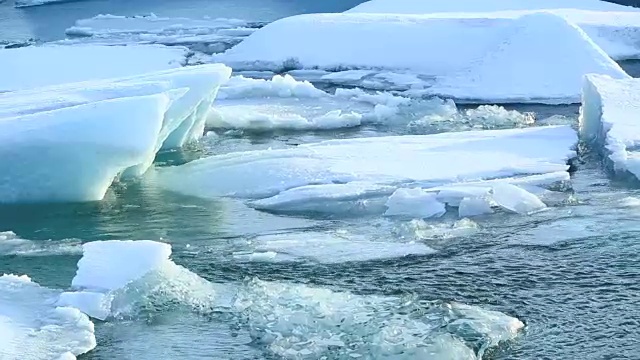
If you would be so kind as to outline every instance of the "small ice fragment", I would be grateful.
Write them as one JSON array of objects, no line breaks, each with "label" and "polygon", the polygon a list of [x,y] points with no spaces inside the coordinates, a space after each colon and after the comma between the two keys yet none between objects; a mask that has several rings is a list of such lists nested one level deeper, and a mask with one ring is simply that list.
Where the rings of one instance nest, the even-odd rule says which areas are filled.
[{"label": "small ice fragment", "polygon": [[460,219],[461,218],[493,213],[490,202],[486,198],[476,197],[466,197],[461,200],[458,209]]},{"label": "small ice fragment", "polygon": [[441,217],[446,211],[445,205],[437,200],[436,194],[417,188],[413,189],[398,189],[391,195],[386,203],[388,208],[384,215],[387,216],[405,216],[419,218]]},{"label": "small ice fragment", "polygon": [[492,186],[493,194],[493,199],[498,205],[507,210],[521,214],[527,214],[544,209],[546,206],[537,196],[517,186],[506,183],[498,183]]}]

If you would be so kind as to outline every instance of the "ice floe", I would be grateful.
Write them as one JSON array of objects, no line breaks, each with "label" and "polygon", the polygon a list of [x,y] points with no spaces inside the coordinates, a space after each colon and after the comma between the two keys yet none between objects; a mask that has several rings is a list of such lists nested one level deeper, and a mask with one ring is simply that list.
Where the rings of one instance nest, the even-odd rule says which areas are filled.
[{"label": "ice floe", "polygon": [[112,44],[129,44],[136,43],[174,45],[186,46],[193,50],[208,53],[221,52],[240,42],[243,38],[254,32],[259,24],[247,22],[243,20],[218,18],[214,19],[207,18],[199,19],[160,17],[153,14],[141,16],[122,16],[107,14],[101,14],[92,18],[77,20],[73,26],[65,30],[70,39],[58,42],[64,44],[89,43]]},{"label": "ice floe", "polygon": [[282,233],[258,236],[247,240],[243,240],[239,246],[247,248],[246,250],[236,250],[233,255],[235,259],[249,261],[261,262],[310,261],[325,264],[389,259],[413,255],[430,255],[436,251],[419,242],[410,242],[373,240],[366,237],[343,231],[337,232],[302,232]]},{"label": "ice floe", "polygon": [[637,151],[640,144],[640,132],[637,120],[640,113],[640,80],[634,79],[621,80],[601,75],[592,74],[587,76],[584,83],[583,96],[580,119],[580,135],[584,140],[589,142],[605,156],[608,166],[612,171],[623,174],[629,173],[637,178],[640,178],[640,152]]},{"label": "ice floe", "polygon": [[384,13],[407,14],[426,14],[436,17],[449,17],[470,18],[484,17],[488,19],[501,18],[515,18],[529,13],[543,11],[552,13],[580,26],[592,39],[612,57],[617,60],[640,57],[640,47],[638,43],[640,28],[640,11],[636,8],[598,0],[582,1],[538,1],[534,2],[524,1],[501,1],[477,2],[462,0],[443,2],[432,2],[409,0],[394,1],[384,0],[376,0],[363,3],[344,13]]},{"label": "ice floe", "polygon": [[635,8],[599,0],[565,0],[561,1],[551,0],[540,0],[533,2],[526,0],[492,0],[480,2],[469,0],[455,0],[444,2],[413,0],[370,0],[358,5],[344,12],[349,13],[410,13],[414,14],[423,13],[475,12],[494,12],[499,11],[567,9],[574,9],[600,11],[640,11]]},{"label": "ice floe", "polygon": [[[576,156],[574,146],[577,140],[575,132],[565,125],[524,129],[475,131],[418,136],[398,136],[327,141],[288,149],[251,151],[209,157],[180,166],[159,169],[150,175],[162,186],[170,190],[194,196],[211,198],[227,196],[252,199],[251,204],[258,208],[272,211],[343,213],[357,210],[367,212],[385,212],[384,201],[398,188],[414,189],[403,191],[409,194],[418,193],[420,206],[428,198],[434,197],[440,204],[434,214],[441,214],[442,204],[457,206],[463,198],[483,196],[497,191],[500,200],[496,205],[519,213],[523,209],[537,210],[525,186],[547,185],[568,180],[568,160]],[[386,206],[393,213],[402,208],[416,209],[414,196],[398,196]],[[504,200],[502,183],[507,183],[522,190],[508,192],[515,197]]]},{"label": "ice floe", "polygon": [[203,136],[207,113],[220,85],[229,78],[231,70],[223,65],[213,64],[193,67],[175,69],[123,78],[67,84],[0,94],[0,135],[7,146],[0,148],[6,159],[0,166],[4,174],[11,174],[0,179],[0,202],[83,201],[101,200],[115,178],[137,176],[145,172],[160,149],[178,148]]},{"label": "ice floe", "polygon": [[0,92],[33,88],[74,82],[132,76],[140,74],[180,67],[185,62],[186,48],[148,45],[112,46],[88,45],[66,46],[45,45],[43,46],[32,46],[0,50]]},{"label": "ice floe", "polygon": [[[294,16],[276,21],[257,31],[242,42],[224,53],[214,55],[213,59],[239,69],[270,70],[312,69],[339,70],[369,69],[386,72],[393,71],[383,81],[407,83],[411,94],[438,95],[474,102],[518,102],[579,103],[582,78],[586,73],[600,73],[620,79],[629,76],[578,27],[559,16],[548,13],[533,13],[514,18],[436,18],[424,15],[354,14],[315,14]],[[452,46],[455,38],[463,39],[467,46]],[[437,51],[416,51],[416,43],[423,49],[437,49]],[[447,36],[427,36],[423,34],[447,34]],[[366,76],[360,73],[349,75]],[[553,33],[553,41],[548,40]]]},{"label": "ice floe", "polygon": [[74,308],[54,305],[60,292],[39,286],[26,276],[5,275],[0,276],[0,358],[10,360],[74,359],[76,355],[83,354],[93,349],[96,345],[94,326],[87,316]]}]

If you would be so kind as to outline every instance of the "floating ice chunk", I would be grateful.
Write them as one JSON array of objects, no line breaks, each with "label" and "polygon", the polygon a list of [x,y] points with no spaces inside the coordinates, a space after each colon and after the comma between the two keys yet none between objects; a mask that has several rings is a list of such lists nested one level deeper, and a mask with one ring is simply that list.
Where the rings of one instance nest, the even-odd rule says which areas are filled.
[{"label": "floating ice chunk", "polygon": [[427,192],[420,188],[408,189],[401,188],[397,190],[391,195],[386,203],[387,209],[384,216],[401,216],[419,218],[429,218],[442,216],[446,211],[445,204],[437,200],[437,195],[433,193]]},{"label": "floating ice chunk", "polygon": [[64,254],[77,254],[82,252],[81,242],[74,240],[52,241],[51,240],[45,241],[41,240],[37,241],[28,240],[20,238],[14,233],[10,231],[0,232],[0,256],[10,255],[13,256],[44,256]]},{"label": "floating ice chunk", "polygon": [[[518,102],[573,103],[579,102],[580,83],[586,73],[601,73],[617,78],[627,78],[627,74],[580,29],[563,18],[549,13],[532,13],[513,18],[461,17],[435,17],[424,15],[370,14],[353,13],[349,14],[314,14],[294,16],[276,21],[255,32],[241,43],[222,54],[214,55],[213,59],[240,69],[282,70],[291,68],[352,69],[376,69],[410,71],[424,79],[417,94],[438,95],[457,98],[472,102]],[[424,49],[439,49],[439,51],[415,52],[415,43],[421,43]],[[452,46],[454,38],[464,39],[466,47]],[[423,35],[436,33],[448,34],[448,37]],[[549,32],[554,34],[554,41],[549,41]]]},{"label": "floating ice chunk", "polygon": [[340,263],[358,261],[367,261],[396,258],[411,255],[426,255],[436,252],[424,244],[413,242],[374,241],[361,236],[353,235],[346,233],[305,232],[301,233],[291,233],[260,236],[249,240],[247,246],[252,250],[234,253],[234,257],[254,261],[267,261],[271,262],[288,261],[300,261],[309,260],[320,263]]},{"label": "floating ice chunk", "polygon": [[84,253],[78,264],[78,269],[72,281],[72,290],[61,295],[58,303],[77,308],[90,316],[103,320],[111,317],[126,316],[133,316],[144,306],[163,306],[167,303],[175,302],[195,310],[203,310],[214,305],[215,292],[212,284],[169,260],[171,245],[152,241],[100,241],[83,244]]},{"label": "floating ice chunk", "polygon": [[85,43],[127,44],[136,43],[154,43],[168,45],[182,45],[187,46],[194,50],[209,53],[222,51],[236,44],[256,30],[246,26],[254,26],[245,21],[237,19],[199,19],[159,17],[153,14],[146,16],[121,16],[106,14],[108,15],[98,15],[92,18],[77,20],[74,26],[66,29],[65,33],[73,38],[61,42],[66,44]]},{"label": "floating ice chunk", "polygon": [[455,185],[441,188],[429,189],[429,191],[437,191],[437,198],[438,200],[451,206],[458,206],[463,198],[476,197],[488,197],[490,189],[491,188],[482,182],[477,183]]},{"label": "floating ice chunk", "polygon": [[186,49],[178,47],[168,47],[156,45],[105,46],[93,45],[63,46],[44,45],[0,50],[0,92],[5,91],[26,89],[75,82],[123,77],[180,67],[185,60]]},{"label": "floating ice chunk", "polygon": [[27,115],[0,119],[0,155],[5,161],[0,162],[0,172],[5,175],[0,181],[0,202],[77,201],[92,201],[101,200],[114,178],[127,169],[145,163],[150,163],[154,156],[158,135],[162,127],[164,115],[170,104],[170,98],[164,94],[113,99]]},{"label": "floating ice chunk", "polygon": [[540,127],[536,128],[449,133],[421,136],[397,136],[327,141],[287,149],[251,151],[215,156],[194,161],[182,166],[157,169],[156,173],[158,184],[170,190],[206,198],[224,196],[251,198],[263,198],[273,196],[283,191],[301,186],[362,181],[380,184],[418,182],[422,188],[436,187],[459,182],[524,175],[560,173],[568,171],[567,160],[574,157],[575,132],[570,127]]},{"label": "floating ice chunk", "polygon": [[476,197],[478,198],[472,198],[464,197],[460,202],[458,209],[459,217],[463,218],[493,213],[490,201],[486,198]]},{"label": "floating ice chunk", "polygon": [[380,210],[382,204],[375,203],[370,204],[366,201],[385,198],[395,191],[396,187],[364,182],[352,182],[344,184],[326,184],[302,186],[281,192],[273,197],[262,199],[252,202],[252,206],[257,209],[265,210],[291,212],[346,213],[374,212]]},{"label": "floating ice chunk", "polygon": [[83,256],[78,263],[78,269],[72,283],[73,288],[107,291],[122,288],[130,282],[139,278],[162,265],[171,256],[171,245],[152,241],[100,241],[98,242],[90,242],[83,245]]},{"label": "floating ice chunk", "polygon": [[640,179],[640,152],[636,150],[640,144],[640,129],[638,128],[637,117],[640,112],[640,79],[615,80],[606,76],[591,74],[586,77],[583,92],[583,103],[580,116],[580,135],[586,141],[590,141],[607,159],[609,168],[616,172],[623,173],[627,172]]},{"label": "floating ice chunk", "polygon": [[0,358],[8,360],[37,359],[56,359],[60,358],[75,359],[75,355],[85,354],[96,346],[96,340],[94,334],[94,326],[89,318],[76,309],[67,307],[58,307],[54,305],[59,292],[39,286],[26,276],[2,275],[0,279]]},{"label": "floating ice chunk", "polygon": [[471,329],[486,339],[479,351],[478,358],[482,358],[485,350],[493,346],[497,346],[500,342],[512,339],[524,328],[524,323],[517,318],[511,317],[499,312],[487,310],[463,304],[453,303],[449,306],[452,314],[456,314],[458,318],[449,324],[448,327],[455,332],[458,328],[463,331]]},{"label": "floating ice chunk", "polygon": [[505,209],[521,214],[527,214],[544,209],[546,206],[538,197],[517,186],[506,183],[497,183],[492,186],[492,198],[497,204]]}]

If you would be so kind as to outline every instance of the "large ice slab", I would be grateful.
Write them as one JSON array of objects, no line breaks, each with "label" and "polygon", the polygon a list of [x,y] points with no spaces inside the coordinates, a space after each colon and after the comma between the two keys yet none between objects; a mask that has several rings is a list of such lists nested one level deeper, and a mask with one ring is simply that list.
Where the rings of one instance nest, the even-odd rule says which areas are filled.
[{"label": "large ice slab", "polygon": [[184,63],[187,52],[186,48],[155,45],[108,46],[92,45],[62,46],[46,45],[0,50],[0,92],[5,91],[17,90],[75,82],[131,76],[146,73],[180,67]]},{"label": "large ice slab", "polygon": [[366,2],[346,11],[346,13],[384,13],[407,14],[426,14],[437,17],[477,18],[482,17],[489,19],[498,18],[516,18],[525,14],[543,10],[562,17],[568,21],[578,25],[609,55],[617,60],[640,57],[640,9],[597,0],[577,1],[551,1],[499,0],[481,2],[465,0],[458,0],[442,2],[431,1],[409,0],[392,1],[386,0],[374,0]]},{"label": "large ice slab", "polygon": [[149,162],[154,156],[158,135],[162,127],[163,119],[171,100],[166,94],[114,99],[91,103],[21,116],[0,119],[0,155],[5,160],[0,163],[0,172],[4,175],[0,180],[0,202],[83,201],[101,200],[116,176],[126,169]]},{"label": "large ice slab", "polygon": [[0,202],[45,201],[86,201],[101,200],[114,178],[138,176],[145,172],[152,163],[157,152],[164,148],[177,148],[202,137],[208,111],[220,85],[229,79],[231,70],[224,65],[212,64],[164,71],[122,78],[66,84],[0,94],[0,127],[4,146],[0,146],[0,153],[7,155],[0,167],[7,176],[0,180]]},{"label": "large ice slab", "polygon": [[19,8],[22,7],[38,6],[43,5],[68,1],[69,0],[15,0],[15,7]]},{"label": "large ice slab", "polygon": [[116,44],[149,43],[186,46],[193,50],[209,53],[220,52],[240,42],[244,38],[255,31],[257,25],[238,19],[197,19],[160,17],[153,14],[146,16],[122,16],[107,14],[101,14],[92,18],[77,20],[74,25],[66,30],[66,34],[72,38],[59,43],[95,43]]},{"label": "large ice slab", "polygon": [[75,359],[76,355],[84,354],[96,346],[93,324],[86,315],[74,308],[66,307],[58,307],[54,305],[59,292],[42,287],[32,281],[26,276],[5,275],[0,276],[0,358],[4,360],[16,360]]},{"label": "large ice slab", "polygon": [[460,12],[492,12],[510,10],[537,10],[560,9],[574,9],[604,11],[640,11],[639,9],[631,7],[598,0],[539,0],[534,2],[527,0],[491,0],[479,2],[472,0],[433,1],[413,0],[370,0],[354,7],[346,11],[346,13],[406,13],[410,14],[431,13]]},{"label": "large ice slab", "polygon": [[586,77],[583,90],[583,98],[580,119],[580,135],[586,141],[590,142],[601,151],[607,160],[607,165],[615,172],[623,173],[627,172],[640,179],[640,152],[638,148],[640,144],[640,128],[638,124],[640,113],[640,79],[617,80],[607,76],[592,74]]},{"label": "large ice slab", "polygon": [[[189,195],[203,197],[214,197],[227,196],[258,199],[270,197],[302,187],[335,184],[346,184],[363,180],[371,184],[427,188],[457,183],[513,176],[555,173],[565,173],[568,169],[567,161],[575,156],[576,133],[567,125],[521,129],[486,131],[475,131],[419,136],[397,136],[344,140],[336,140],[304,145],[289,149],[241,152],[201,159],[181,166],[158,169],[153,174],[160,185],[168,189]],[[299,194],[309,194],[324,201],[332,196],[327,188],[317,191],[302,191],[280,199],[262,202],[261,206],[300,202]],[[357,187],[337,189],[346,197],[363,191]]]},{"label": "large ice slab", "polygon": [[[489,102],[579,103],[582,78],[586,73],[599,73],[618,78],[628,78],[627,74],[578,27],[559,16],[544,12],[523,15],[515,18],[483,18],[430,17],[426,15],[354,14],[315,14],[294,16],[276,21],[257,31],[240,44],[212,58],[239,69],[269,69],[314,68],[341,70],[359,68],[379,70],[410,71],[419,82],[411,85],[411,89],[418,90],[420,95],[439,95],[468,101]],[[387,82],[407,82],[407,74],[388,77]],[[451,45],[464,42],[465,46]]]}]

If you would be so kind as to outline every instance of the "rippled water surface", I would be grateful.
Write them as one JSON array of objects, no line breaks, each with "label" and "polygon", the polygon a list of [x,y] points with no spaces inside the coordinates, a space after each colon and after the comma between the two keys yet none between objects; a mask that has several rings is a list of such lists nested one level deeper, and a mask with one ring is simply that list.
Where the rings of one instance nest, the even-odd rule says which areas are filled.
[{"label": "rippled water surface", "polygon": [[[421,311],[430,311],[441,303],[458,302],[500,312],[520,319],[527,325],[517,338],[488,350],[484,359],[637,359],[640,355],[640,241],[640,192],[633,185],[611,181],[601,169],[599,156],[584,151],[572,177],[573,189],[549,199],[550,209],[527,217],[500,213],[464,223],[449,215],[436,222],[393,220],[370,216],[321,218],[310,214],[295,217],[259,212],[235,200],[206,200],[178,195],[157,188],[151,174],[137,182],[115,185],[103,202],[87,204],[0,205],[0,230],[12,231],[29,242],[0,243],[0,273],[25,273],[44,286],[64,289],[69,286],[81,254],[80,242],[111,239],[158,240],[173,244],[173,261],[212,283],[239,288],[265,301],[263,311],[295,311],[270,306],[268,293],[262,294],[260,281],[293,284],[289,292],[308,291],[297,286],[351,293],[369,300],[390,297],[421,305]],[[252,359],[277,358],[246,331],[246,317],[259,316],[249,312],[240,316],[224,310],[225,290],[218,290],[215,304],[151,299],[133,316],[106,322],[96,321],[97,348],[79,359]],[[301,12],[345,10],[359,1],[203,1],[175,2],[96,0],[14,11],[8,3],[0,4],[0,39],[10,40],[27,38],[56,39],[71,21],[106,11],[126,15],[153,12],[159,15],[192,16],[194,12],[216,16],[269,20]],[[432,254],[384,260],[346,262],[326,261],[334,255],[309,247],[304,261],[292,262],[248,261],[241,256],[260,236],[306,237],[346,233],[384,242],[411,239],[437,250]],[[352,130],[312,133],[231,134],[217,138],[205,138],[199,145],[181,152],[160,154],[156,166],[182,163],[210,154],[271,147],[286,147],[325,139],[406,133],[405,125],[379,127],[368,126]],[[560,113],[577,123],[577,107],[514,106],[515,110],[536,112],[539,119]],[[392,312],[402,319],[409,312],[402,304],[380,300],[370,306],[382,316]],[[193,287],[189,276],[179,272],[173,279]],[[623,64],[633,74],[640,74],[637,62]]]}]

